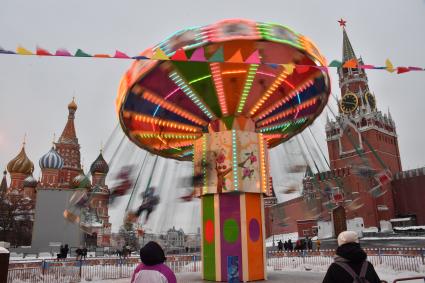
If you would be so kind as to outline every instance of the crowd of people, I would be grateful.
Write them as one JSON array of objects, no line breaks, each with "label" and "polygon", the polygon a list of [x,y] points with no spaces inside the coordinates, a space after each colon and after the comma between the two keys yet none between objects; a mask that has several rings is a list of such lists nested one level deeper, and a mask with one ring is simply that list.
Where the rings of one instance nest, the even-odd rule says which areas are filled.
[{"label": "crowd of people", "polygon": [[64,259],[66,259],[68,255],[69,251],[69,249],[68,244],[64,244],[66,245],[61,245],[59,251],[59,253],[57,255],[57,260]]},{"label": "crowd of people", "polygon": [[[311,238],[307,237],[304,239],[298,239],[294,244],[290,238],[288,241],[282,242],[282,240],[277,241],[277,246],[279,251],[292,251],[313,250],[313,242]],[[315,249],[320,251],[320,247],[321,243],[319,239],[315,241],[316,246]]]}]

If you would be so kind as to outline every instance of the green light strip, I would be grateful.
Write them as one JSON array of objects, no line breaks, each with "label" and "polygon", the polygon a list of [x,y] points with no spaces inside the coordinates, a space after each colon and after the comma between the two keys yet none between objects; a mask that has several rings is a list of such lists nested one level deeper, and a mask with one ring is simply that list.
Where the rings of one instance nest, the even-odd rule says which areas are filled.
[{"label": "green light strip", "polygon": [[206,154],[207,150],[206,146],[207,142],[207,136],[205,135],[203,135],[203,143],[202,145],[203,149],[202,154],[202,165],[203,183],[203,192],[205,195],[208,191],[207,184],[207,165]]},{"label": "green light strip", "polygon": [[191,101],[195,103],[198,107],[209,119],[213,119],[215,117],[209,110],[206,105],[202,102],[191,88],[191,87],[187,85],[187,84],[178,73],[174,71],[170,75],[169,73],[169,77],[186,95]]},{"label": "green light strip", "polygon": [[236,131],[234,130],[232,130],[232,149],[233,167],[233,178],[234,190],[237,191],[238,189],[238,174],[237,169],[238,171],[237,153],[236,136]]},{"label": "green light strip", "polygon": [[201,77],[193,80],[189,82],[190,86],[192,84],[200,81],[211,77],[211,75],[207,75],[202,77]]},{"label": "green light strip", "polygon": [[237,114],[239,114],[242,112],[246,102],[246,100],[252,86],[256,72],[259,66],[258,64],[251,64],[249,68],[248,73],[243,90],[241,96],[239,103],[238,109],[237,110]]},{"label": "green light strip", "polygon": [[[265,39],[276,42],[289,44],[290,45],[299,49],[303,49],[303,46],[300,44],[299,39],[299,35],[295,32],[287,27],[277,24],[261,23],[258,25],[258,29],[260,32],[262,37]],[[278,27],[282,29],[288,30],[288,32],[292,32],[296,37],[297,38],[293,41],[290,39],[284,39],[277,37],[273,36],[272,31],[273,27]]]},{"label": "green light strip", "polygon": [[276,125],[262,128],[260,130],[261,133],[282,129],[281,132],[283,132],[292,125],[295,125],[303,123],[308,119],[304,117],[294,121],[290,121]]}]

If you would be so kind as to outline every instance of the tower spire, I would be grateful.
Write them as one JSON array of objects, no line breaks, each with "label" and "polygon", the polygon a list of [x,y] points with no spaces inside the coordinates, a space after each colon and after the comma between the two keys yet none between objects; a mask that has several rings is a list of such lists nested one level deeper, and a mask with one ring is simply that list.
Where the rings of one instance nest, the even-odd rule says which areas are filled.
[{"label": "tower spire", "polygon": [[4,170],[3,175],[2,182],[1,180],[0,187],[0,194],[2,193],[6,193],[7,191],[8,186],[7,183],[6,174],[7,176],[7,172],[8,171]]},{"label": "tower spire", "polygon": [[354,50],[349,39],[345,28],[346,24],[346,21],[342,19],[341,18],[338,22],[341,27],[342,27],[343,31],[343,44],[342,61],[343,63],[351,59],[357,59],[356,54],[355,56]]},{"label": "tower spire", "polygon": [[75,98],[73,98],[73,100],[68,105],[69,114],[68,115],[68,119],[64,129],[59,139],[58,143],[67,143],[78,144],[78,140],[76,136],[75,125],[74,126],[75,113],[77,109],[77,106],[75,102]]}]

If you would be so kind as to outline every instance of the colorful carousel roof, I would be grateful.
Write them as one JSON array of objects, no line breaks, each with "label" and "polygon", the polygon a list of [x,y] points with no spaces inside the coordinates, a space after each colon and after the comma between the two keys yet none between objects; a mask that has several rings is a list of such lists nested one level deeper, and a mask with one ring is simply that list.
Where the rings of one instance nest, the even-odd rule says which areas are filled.
[{"label": "colorful carousel roof", "polygon": [[263,134],[270,148],[286,141],[312,123],[326,105],[330,90],[330,82],[326,67],[326,60],[310,40],[282,25],[250,21],[237,19],[221,21],[216,24],[182,30],[169,37],[158,45],[143,52],[140,56],[159,58],[163,60],[136,60],[122,79],[117,99],[117,108],[121,125],[127,136],[137,145],[155,154],[181,160],[192,160],[194,140],[200,138],[203,133],[235,129],[255,131]]}]

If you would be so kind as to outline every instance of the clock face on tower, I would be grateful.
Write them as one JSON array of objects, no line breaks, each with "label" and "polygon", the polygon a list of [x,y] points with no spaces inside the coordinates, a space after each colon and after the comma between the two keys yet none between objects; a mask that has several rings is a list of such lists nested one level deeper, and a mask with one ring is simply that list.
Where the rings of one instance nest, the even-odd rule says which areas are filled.
[{"label": "clock face on tower", "polygon": [[343,112],[347,114],[352,112],[356,110],[358,106],[358,100],[357,96],[353,93],[346,93],[342,98],[340,103],[340,107]]},{"label": "clock face on tower", "polygon": [[373,111],[376,107],[376,101],[374,96],[369,92],[368,91],[365,95],[366,100],[367,102],[370,106]]}]

